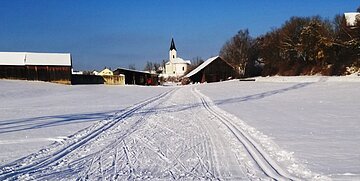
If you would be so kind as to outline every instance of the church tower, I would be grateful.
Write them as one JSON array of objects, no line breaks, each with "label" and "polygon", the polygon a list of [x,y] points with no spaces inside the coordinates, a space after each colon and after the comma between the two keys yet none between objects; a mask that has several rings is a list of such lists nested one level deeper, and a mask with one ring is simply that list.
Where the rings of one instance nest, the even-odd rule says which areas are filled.
[{"label": "church tower", "polygon": [[169,53],[169,58],[170,62],[173,62],[177,57],[177,52],[173,38],[172,37]]}]

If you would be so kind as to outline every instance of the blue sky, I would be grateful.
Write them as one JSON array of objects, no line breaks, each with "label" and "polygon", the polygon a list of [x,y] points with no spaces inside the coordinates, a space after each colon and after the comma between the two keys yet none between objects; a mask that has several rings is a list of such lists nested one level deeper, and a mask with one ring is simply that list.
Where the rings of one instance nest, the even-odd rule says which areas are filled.
[{"label": "blue sky", "polygon": [[174,37],[179,56],[185,59],[192,59],[198,56],[205,59],[218,54],[223,44],[241,29],[248,28],[253,37],[263,34],[275,27],[279,27],[292,16],[310,16],[317,15],[331,19],[337,14],[356,10],[360,3],[352,0],[303,0],[299,1],[287,0],[272,1],[268,0],[249,1],[231,0],[182,0],[178,1],[166,0],[140,0],[134,1],[104,0],[0,0],[0,51],[56,52],[68,52],[72,54],[74,70],[83,70],[101,69],[105,67],[127,67],[134,63],[137,69],[143,69],[145,61],[161,62],[168,57],[168,53],[171,37]]}]

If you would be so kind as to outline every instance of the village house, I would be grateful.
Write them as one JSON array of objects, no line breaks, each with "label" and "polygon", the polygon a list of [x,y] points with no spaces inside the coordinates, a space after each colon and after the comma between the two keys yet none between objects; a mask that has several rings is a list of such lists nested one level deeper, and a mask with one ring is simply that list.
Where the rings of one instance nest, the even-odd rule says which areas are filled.
[{"label": "village house", "polygon": [[180,77],[184,75],[188,69],[188,68],[191,63],[189,60],[185,60],[179,57],[177,57],[177,50],[175,46],[174,40],[172,37],[169,53],[169,60],[170,61],[166,62],[165,67],[163,74],[163,75],[165,78],[170,77]]},{"label": "village house", "polygon": [[104,70],[100,71],[97,75],[103,76],[106,75],[114,75],[112,71],[110,69],[106,68]]},{"label": "village house", "polygon": [[358,12],[351,12],[347,13],[344,13],[344,16],[346,21],[346,25],[350,27],[352,27],[356,26],[356,23],[360,23],[360,13]]},{"label": "village house", "polygon": [[58,83],[67,84],[71,84],[72,61],[70,53],[41,53],[19,52],[0,52],[0,78],[7,79],[18,79],[27,80],[44,81]]},{"label": "village house", "polygon": [[77,84],[97,84],[116,85],[125,85],[125,75],[122,74],[114,75],[113,71],[107,68],[105,68],[105,69],[99,72],[95,71],[96,70],[93,71],[89,74],[73,74],[72,77],[72,84],[76,85]]}]

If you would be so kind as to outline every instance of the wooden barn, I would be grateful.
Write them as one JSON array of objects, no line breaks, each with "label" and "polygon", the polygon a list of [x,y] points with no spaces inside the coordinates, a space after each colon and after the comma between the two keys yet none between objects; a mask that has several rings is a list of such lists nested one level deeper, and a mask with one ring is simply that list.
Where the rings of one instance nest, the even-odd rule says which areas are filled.
[{"label": "wooden barn", "polygon": [[39,53],[17,52],[0,52],[0,78],[7,79],[11,79],[34,80],[52,82],[66,84],[71,84],[71,72],[72,64],[71,55],[68,53]]},{"label": "wooden barn", "polygon": [[208,82],[217,82],[226,80],[237,77],[237,73],[235,69],[228,63],[220,57],[216,56],[208,59],[196,68],[187,74],[185,77],[189,78],[191,82],[195,83],[197,82],[201,83]]},{"label": "wooden barn", "polygon": [[158,75],[144,71],[134,70],[123,68],[117,68],[114,72],[113,70],[114,75],[118,75],[122,74],[125,75],[125,84],[145,85],[158,85]]}]

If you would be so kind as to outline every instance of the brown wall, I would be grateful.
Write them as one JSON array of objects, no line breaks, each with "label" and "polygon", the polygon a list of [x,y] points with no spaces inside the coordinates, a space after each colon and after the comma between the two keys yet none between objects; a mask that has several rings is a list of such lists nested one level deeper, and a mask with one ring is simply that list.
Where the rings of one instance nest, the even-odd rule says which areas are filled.
[{"label": "brown wall", "polygon": [[104,83],[110,85],[125,85],[125,76],[115,75],[105,75],[101,76],[103,77],[105,81]]},{"label": "brown wall", "polygon": [[125,75],[125,84],[129,84],[144,85],[158,85],[158,76],[157,74],[153,74],[136,71],[135,71],[124,69],[119,68],[114,71],[114,75],[118,75],[122,74]]},{"label": "brown wall", "polygon": [[234,68],[226,62],[219,57],[204,68],[200,71],[194,75],[190,77],[191,81],[194,82],[201,82],[199,83],[208,82],[217,82],[221,81],[228,80],[229,77],[235,78],[236,76],[236,72]]},{"label": "brown wall", "polygon": [[1,65],[0,68],[0,78],[9,79],[25,79],[26,81],[26,68],[23,66],[13,66]]},{"label": "brown wall", "polygon": [[1,65],[0,68],[0,78],[9,79],[35,80],[36,80],[59,83],[66,84],[71,84],[71,67],[69,66],[5,66]]},{"label": "brown wall", "polygon": [[72,75],[71,83],[74,85],[81,84],[104,84],[105,81],[103,77],[98,75],[79,75],[73,74],[75,75]]},{"label": "brown wall", "polygon": [[124,76],[114,75],[106,75],[102,76],[98,75],[78,75],[74,74],[73,76],[72,74],[72,81],[71,81],[73,85],[82,84],[98,84],[117,85],[124,85],[125,83],[125,78]]}]

